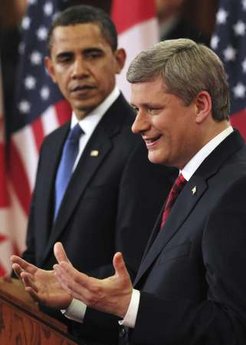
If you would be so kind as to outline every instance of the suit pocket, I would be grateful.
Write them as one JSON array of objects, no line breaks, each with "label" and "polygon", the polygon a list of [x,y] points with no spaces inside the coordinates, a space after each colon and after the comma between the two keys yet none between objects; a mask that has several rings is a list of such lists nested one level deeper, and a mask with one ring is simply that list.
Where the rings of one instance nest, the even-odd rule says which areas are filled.
[{"label": "suit pocket", "polygon": [[190,241],[186,241],[178,245],[173,246],[169,246],[164,249],[160,255],[157,261],[157,264],[162,264],[166,262],[167,260],[176,259],[184,257],[188,257],[190,253],[192,242]]}]

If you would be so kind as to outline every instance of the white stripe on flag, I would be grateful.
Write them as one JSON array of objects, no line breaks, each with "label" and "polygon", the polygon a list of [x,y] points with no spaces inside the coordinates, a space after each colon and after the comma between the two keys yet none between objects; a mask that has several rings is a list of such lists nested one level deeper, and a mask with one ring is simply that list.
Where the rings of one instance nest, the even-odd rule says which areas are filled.
[{"label": "white stripe on flag", "polygon": [[27,225],[27,217],[20,203],[18,198],[17,198],[13,188],[12,189],[11,181],[9,181],[9,185],[8,187],[10,198],[10,202],[11,206],[10,208],[11,212],[9,212],[10,217],[8,219],[9,233],[11,233],[11,236],[14,243],[15,241],[19,253],[23,252],[25,248],[26,231]]},{"label": "white stripe on flag", "polygon": [[59,127],[59,122],[57,116],[56,109],[54,106],[50,106],[43,114],[41,118],[42,126],[43,124],[44,134],[45,136],[52,132],[54,130]]},{"label": "white stripe on flag", "polygon": [[12,135],[12,139],[14,142],[21,158],[21,160],[24,165],[25,170],[30,185],[30,189],[33,190],[35,179],[38,160],[38,154],[39,154],[37,149],[33,132],[31,126],[26,126],[14,134]]}]

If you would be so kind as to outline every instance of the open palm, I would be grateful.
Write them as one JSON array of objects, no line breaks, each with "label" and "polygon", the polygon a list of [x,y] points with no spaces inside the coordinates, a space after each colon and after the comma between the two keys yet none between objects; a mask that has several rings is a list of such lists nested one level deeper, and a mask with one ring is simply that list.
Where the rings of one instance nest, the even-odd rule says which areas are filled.
[{"label": "open palm", "polygon": [[30,293],[34,300],[39,302],[50,307],[62,309],[67,307],[71,303],[72,299],[71,295],[64,290],[61,286],[55,275],[53,270],[47,271],[39,268],[29,263],[18,256],[13,255],[11,258],[12,263],[12,267],[17,275],[22,281],[24,285],[26,291]]}]

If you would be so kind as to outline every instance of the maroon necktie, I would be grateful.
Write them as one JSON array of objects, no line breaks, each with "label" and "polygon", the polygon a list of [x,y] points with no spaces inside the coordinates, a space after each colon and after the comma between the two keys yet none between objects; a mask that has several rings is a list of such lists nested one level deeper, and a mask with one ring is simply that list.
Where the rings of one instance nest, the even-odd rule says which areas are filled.
[{"label": "maroon necktie", "polygon": [[175,181],[168,195],[164,210],[162,215],[161,228],[165,223],[168,217],[172,207],[176,199],[180,193],[187,181],[185,179],[182,174],[180,174]]}]

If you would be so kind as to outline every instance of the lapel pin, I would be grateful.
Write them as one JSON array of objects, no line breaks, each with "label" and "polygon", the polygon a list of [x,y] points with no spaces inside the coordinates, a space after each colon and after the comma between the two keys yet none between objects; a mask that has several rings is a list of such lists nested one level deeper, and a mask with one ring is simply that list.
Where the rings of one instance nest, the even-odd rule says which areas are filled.
[{"label": "lapel pin", "polygon": [[196,194],[197,188],[195,185],[192,189],[192,193],[194,196],[195,192]]},{"label": "lapel pin", "polygon": [[99,155],[99,151],[97,150],[93,150],[90,152],[90,156],[93,157],[97,157]]}]

